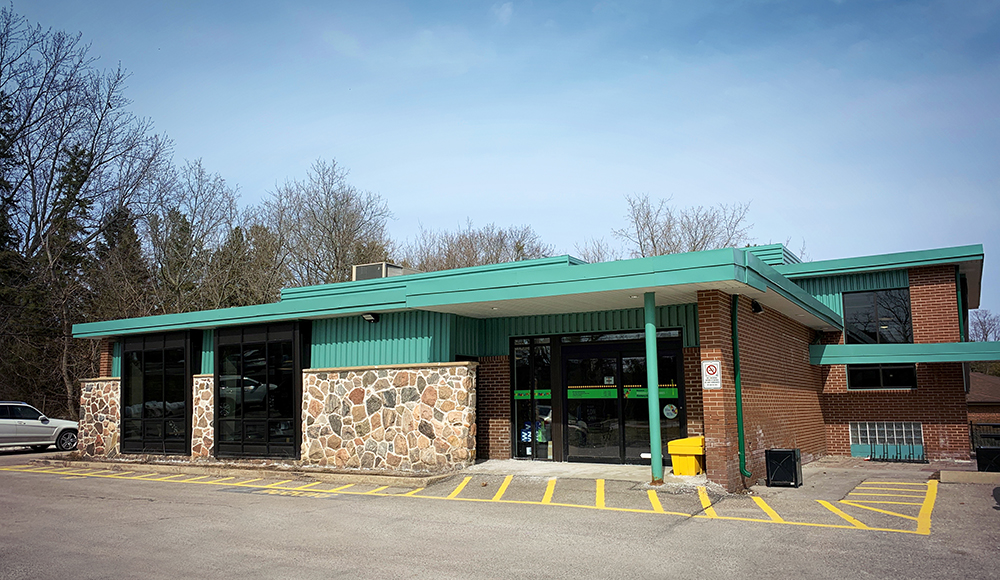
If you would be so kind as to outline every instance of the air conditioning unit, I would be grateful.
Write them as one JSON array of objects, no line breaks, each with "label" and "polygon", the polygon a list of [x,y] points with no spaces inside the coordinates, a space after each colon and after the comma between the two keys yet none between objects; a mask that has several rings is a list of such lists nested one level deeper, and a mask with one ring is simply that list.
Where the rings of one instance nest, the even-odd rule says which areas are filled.
[{"label": "air conditioning unit", "polygon": [[377,262],[368,264],[354,265],[352,268],[352,281],[377,279],[403,275],[417,273],[417,270],[396,265],[386,262]]},{"label": "air conditioning unit", "polygon": [[975,452],[976,452],[977,466],[979,472],[1000,472],[1000,447],[990,446],[992,447],[976,447]]},{"label": "air conditioning unit", "polygon": [[774,486],[797,487],[801,486],[803,479],[802,472],[801,455],[799,449],[770,449],[765,451],[765,458],[767,474],[766,484],[770,487]]}]

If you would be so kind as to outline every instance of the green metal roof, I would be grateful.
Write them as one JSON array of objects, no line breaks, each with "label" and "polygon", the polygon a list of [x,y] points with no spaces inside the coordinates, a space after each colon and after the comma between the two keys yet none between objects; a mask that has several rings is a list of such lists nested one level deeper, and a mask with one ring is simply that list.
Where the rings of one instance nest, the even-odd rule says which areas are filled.
[{"label": "green metal roof", "polygon": [[[628,299],[645,291],[657,291],[658,305],[691,302],[698,289],[718,288],[730,293],[743,293],[819,327],[831,329],[843,328],[841,317],[744,248],[707,251],[592,264],[567,256],[336,284],[287,289],[278,303],[74,325],[74,337],[89,338],[274,322],[284,320],[327,318],[369,312],[387,312],[403,310],[424,310],[453,313],[481,318],[635,307]],[[600,308],[584,307],[587,301],[604,305]]]}]

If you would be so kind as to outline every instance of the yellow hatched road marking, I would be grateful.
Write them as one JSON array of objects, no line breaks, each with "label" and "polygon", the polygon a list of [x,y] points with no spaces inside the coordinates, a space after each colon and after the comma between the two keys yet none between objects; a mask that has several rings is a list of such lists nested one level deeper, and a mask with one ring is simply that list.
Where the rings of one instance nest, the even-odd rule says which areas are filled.
[{"label": "yellow hatched road marking", "polygon": [[318,491],[323,491],[329,493],[335,492],[339,492],[343,490],[345,490],[353,486],[355,484],[347,484],[333,489],[327,490],[315,490]]},{"label": "yellow hatched road marking", "polygon": [[697,486],[700,501],[705,515],[711,518],[717,518],[718,516],[711,504],[711,501],[704,486]]},{"label": "yellow hatched road marking", "polygon": [[849,500],[841,500],[840,503],[858,508],[869,510],[885,514],[903,518],[915,521],[918,519],[915,517],[891,511],[873,507],[853,502]]},{"label": "yellow hatched road marking", "polygon": [[500,501],[503,496],[511,483],[513,479],[513,475],[509,475],[505,477],[505,478],[499,489],[493,497],[491,501]]},{"label": "yellow hatched road marking", "polygon": [[919,491],[911,488],[898,488],[876,487],[867,487],[857,486],[854,491],[896,491],[909,492],[911,493]]},{"label": "yellow hatched road marking", "polygon": [[136,472],[132,472],[131,471],[127,472],[116,472],[113,476],[113,477],[124,478],[129,479],[124,476],[126,476]]},{"label": "yellow hatched road marking", "polygon": [[904,502],[887,501],[865,500],[842,500],[845,501],[850,501],[853,503],[872,504],[899,505],[920,506],[924,503]]},{"label": "yellow hatched road marking", "polygon": [[922,499],[925,497],[922,495],[910,495],[894,494],[872,493],[863,493],[851,492],[847,495],[873,496],[878,497],[893,497],[916,498]]},{"label": "yellow hatched road marking", "polygon": [[[251,479],[246,481],[234,483],[230,485],[239,486],[243,486],[250,483],[261,480],[261,478],[254,478],[256,479]],[[254,487],[258,487],[260,486],[256,486]]]},{"label": "yellow hatched road marking", "polygon": [[204,479],[211,476],[204,475],[206,476],[200,476],[185,480],[180,481],[178,482],[185,483],[191,483],[198,482],[198,480]]},{"label": "yellow hatched road marking", "polygon": [[448,499],[452,499],[457,497],[469,482],[473,478],[470,476],[466,476],[463,480],[447,497]]},{"label": "yellow hatched road marking", "polygon": [[307,489],[320,483],[322,483],[320,481],[316,481],[305,485],[294,488],[296,490],[300,490]]},{"label": "yellow hatched road marking", "polygon": [[753,495],[752,499],[757,505],[761,509],[774,521],[779,522],[784,522],[784,519],[779,516],[774,509],[769,506],[762,498]]},{"label": "yellow hatched road marking", "polygon": [[[166,481],[172,479],[170,478],[180,477],[184,475],[185,474],[172,474],[174,475],[170,475],[163,477],[150,480],[148,481]],[[160,474],[156,474],[154,475],[158,475]]]},{"label": "yellow hatched road marking", "polygon": [[653,490],[647,490],[647,494],[649,498],[652,508],[655,513],[664,513],[664,510],[656,492]]},{"label": "yellow hatched road marking", "polygon": [[547,483],[546,489],[541,502],[543,504],[551,504],[554,491],[557,480],[557,478],[550,478]]},{"label": "yellow hatched road marking", "polygon": [[827,501],[821,500],[816,501],[832,512],[856,527],[862,529],[869,529],[869,527],[856,519],[847,514]]},{"label": "yellow hatched road marking", "polygon": [[228,477],[216,480],[210,482],[206,482],[204,483],[213,484],[218,484],[224,481],[230,480],[236,478],[231,476],[232,477]]},{"label": "yellow hatched road marking", "polygon": [[391,486],[381,486],[367,492],[364,492],[364,495],[370,495],[377,494],[377,493],[386,489]]},{"label": "yellow hatched road marking", "polygon": [[409,492],[399,495],[406,496],[413,496],[417,493],[421,491],[426,488],[417,488]]},{"label": "yellow hatched road marking", "polygon": [[931,520],[931,516],[936,498],[938,483],[935,479],[928,481],[928,488],[924,503],[919,512],[917,518],[918,525],[917,528],[917,533],[924,535],[930,535]]},{"label": "yellow hatched road marking", "polygon": [[596,499],[595,503],[596,507],[604,509],[605,505],[605,479],[596,479]]}]

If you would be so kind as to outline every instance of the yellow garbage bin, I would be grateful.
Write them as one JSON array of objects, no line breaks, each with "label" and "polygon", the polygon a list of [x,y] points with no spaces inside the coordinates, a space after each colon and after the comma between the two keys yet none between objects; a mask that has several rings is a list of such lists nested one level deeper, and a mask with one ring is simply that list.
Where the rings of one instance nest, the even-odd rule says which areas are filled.
[{"label": "yellow garbage bin", "polygon": [[704,436],[699,436],[668,441],[668,452],[671,456],[673,471],[673,475],[692,476],[704,473]]}]

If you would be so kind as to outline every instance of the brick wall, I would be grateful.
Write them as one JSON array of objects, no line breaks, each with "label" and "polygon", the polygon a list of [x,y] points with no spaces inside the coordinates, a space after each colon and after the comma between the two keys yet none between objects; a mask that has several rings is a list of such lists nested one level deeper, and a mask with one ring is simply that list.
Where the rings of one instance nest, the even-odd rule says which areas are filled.
[{"label": "brick wall", "polygon": [[[847,390],[846,365],[822,366],[823,384],[822,406],[826,423],[827,452],[836,455],[850,455],[849,423],[853,421],[913,421],[922,423],[925,452],[929,459],[969,459],[968,416],[965,397],[963,365],[959,363],[925,363],[916,365],[918,387],[913,390]],[[909,269],[911,307],[914,343],[958,342],[960,333],[955,283],[954,266],[934,266]],[[842,333],[826,333],[822,338],[823,344],[843,344]]]},{"label": "brick wall", "polygon": [[511,459],[510,386],[510,362],[508,356],[480,357],[477,375],[477,456],[481,459]]},{"label": "brick wall", "polygon": [[968,418],[969,422],[977,424],[984,423],[1000,423],[1000,404],[994,405],[979,405],[969,405],[968,410]]},{"label": "brick wall", "polygon": [[98,369],[99,377],[111,377],[113,364],[114,342],[110,339],[104,338],[99,340],[99,367]]},{"label": "brick wall", "polygon": [[686,412],[687,416],[687,436],[691,437],[704,435],[704,419],[700,363],[701,359],[701,348],[683,348],[683,374]]},{"label": "brick wall", "polygon": [[[733,491],[742,487],[738,461],[738,451],[731,335],[729,311],[729,295],[717,290],[698,291],[698,305],[700,352],[701,360],[721,360],[721,390],[702,390],[704,429],[706,452],[706,471],[709,479]],[[699,361],[698,375],[701,372]]]}]

